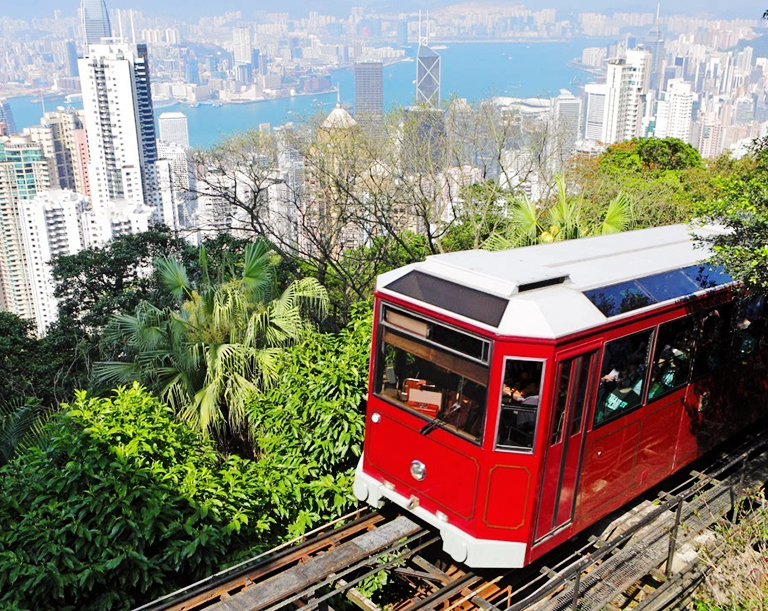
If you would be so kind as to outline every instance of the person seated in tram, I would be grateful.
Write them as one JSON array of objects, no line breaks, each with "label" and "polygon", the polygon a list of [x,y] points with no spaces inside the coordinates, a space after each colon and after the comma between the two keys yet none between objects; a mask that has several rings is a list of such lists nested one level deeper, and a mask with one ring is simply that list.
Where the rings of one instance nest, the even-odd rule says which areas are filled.
[{"label": "person seated in tram", "polygon": [[531,379],[530,373],[526,371],[522,371],[516,380],[512,379],[505,380],[503,387],[503,397],[507,398],[508,403],[513,402],[517,404],[534,406],[538,404],[539,392],[539,385],[537,381]]}]

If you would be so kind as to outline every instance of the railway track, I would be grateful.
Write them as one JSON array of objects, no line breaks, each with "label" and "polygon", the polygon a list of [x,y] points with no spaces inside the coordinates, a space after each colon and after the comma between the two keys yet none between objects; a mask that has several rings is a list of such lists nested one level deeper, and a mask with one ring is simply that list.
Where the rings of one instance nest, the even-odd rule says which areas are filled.
[{"label": "railway track", "polygon": [[710,565],[700,558],[704,550],[709,558],[717,558],[719,542],[709,535],[712,526],[723,522],[747,491],[762,487],[768,478],[768,429],[713,458],[708,465],[665,489],[652,501],[646,499],[598,532],[576,538],[569,550],[551,553],[527,568],[504,571],[473,571],[446,561],[437,548],[438,536],[408,517],[376,512],[349,514],[302,537],[139,608],[134,611],[245,611],[276,611],[283,608],[328,609],[336,597],[345,596],[366,611],[377,611],[377,606],[355,589],[360,582],[382,570],[389,570],[405,595],[394,610],[489,611],[620,609],[632,604],[639,611],[660,611],[687,595],[705,578]]}]

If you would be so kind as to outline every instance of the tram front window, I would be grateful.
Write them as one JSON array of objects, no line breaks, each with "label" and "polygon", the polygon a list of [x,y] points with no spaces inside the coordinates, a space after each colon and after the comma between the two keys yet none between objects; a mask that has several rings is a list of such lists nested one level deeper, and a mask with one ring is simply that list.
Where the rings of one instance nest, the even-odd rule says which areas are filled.
[{"label": "tram front window", "polygon": [[383,333],[379,353],[375,392],[379,396],[394,402],[427,418],[435,425],[421,428],[425,432],[440,427],[459,432],[479,442],[481,437],[485,417],[488,376],[488,367],[410,335],[386,328]]},{"label": "tram front window", "polygon": [[533,447],[543,369],[543,363],[539,361],[512,359],[506,359],[505,364],[500,417],[497,444],[497,448],[521,450],[531,450]]}]

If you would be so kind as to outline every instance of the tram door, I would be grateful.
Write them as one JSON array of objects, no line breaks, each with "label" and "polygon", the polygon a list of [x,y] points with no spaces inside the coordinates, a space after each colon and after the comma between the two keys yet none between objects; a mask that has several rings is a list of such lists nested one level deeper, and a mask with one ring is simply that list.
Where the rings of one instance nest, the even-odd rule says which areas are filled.
[{"label": "tram door", "polygon": [[572,520],[587,418],[588,407],[591,402],[591,392],[598,350],[592,350],[560,361],[557,366],[555,392],[549,438],[549,444],[546,456],[536,524],[535,543]]}]

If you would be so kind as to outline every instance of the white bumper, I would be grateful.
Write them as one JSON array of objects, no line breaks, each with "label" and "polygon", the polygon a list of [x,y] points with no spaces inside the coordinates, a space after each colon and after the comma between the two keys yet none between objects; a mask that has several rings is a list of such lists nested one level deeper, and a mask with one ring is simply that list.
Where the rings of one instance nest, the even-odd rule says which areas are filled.
[{"label": "white bumper", "polygon": [[362,470],[363,457],[361,457],[356,470],[353,488],[356,497],[374,507],[379,508],[384,505],[384,500],[388,499],[435,528],[439,530],[443,543],[443,549],[455,560],[474,568],[519,568],[524,566],[526,547],[524,543],[475,538],[419,506],[410,509],[411,500],[388,488]]}]

